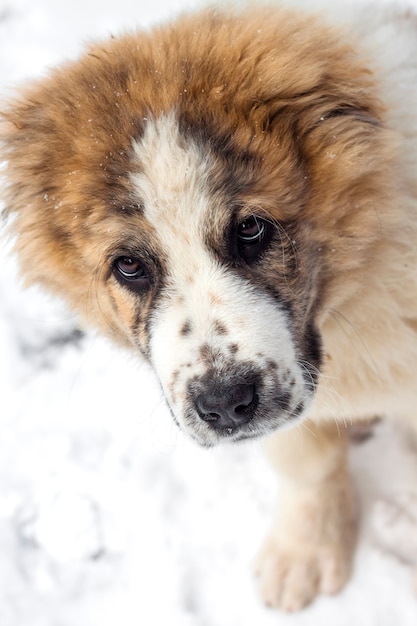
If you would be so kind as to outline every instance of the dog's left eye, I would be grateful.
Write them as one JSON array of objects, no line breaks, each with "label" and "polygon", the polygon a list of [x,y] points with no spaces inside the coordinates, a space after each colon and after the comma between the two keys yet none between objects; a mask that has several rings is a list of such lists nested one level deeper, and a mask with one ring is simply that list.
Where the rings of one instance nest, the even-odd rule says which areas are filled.
[{"label": "dog's left eye", "polygon": [[237,233],[239,242],[244,245],[251,245],[257,243],[263,239],[264,234],[265,230],[265,226],[264,221],[255,216],[251,216],[239,224]]},{"label": "dog's left eye", "polygon": [[267,225],[265,221],[256,216],[250,216],[237,225],[237,241],[239,254],[245,261],[250,262],[255,260],[262,251],[266,242]]}]

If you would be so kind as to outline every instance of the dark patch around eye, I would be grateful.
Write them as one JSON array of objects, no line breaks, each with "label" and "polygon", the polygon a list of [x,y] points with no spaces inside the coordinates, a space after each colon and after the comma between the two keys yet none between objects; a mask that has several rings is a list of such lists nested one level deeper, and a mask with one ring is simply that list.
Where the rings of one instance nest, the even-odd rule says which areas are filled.
[{"label": "dark patch around eye", "polygon": [[112,271],[115,278],[121,286],[133,292],[141,295],[146,293],[152,285],[152,276],[150,271],[146,265],[140,260],[126,256],[122,256],[115,259],[112,265]]},{"label": "dark patch around eye", "polygon": [[259,217],[252,215],[247,218],[238,224],[234,235],[235,241],[232,241],[232,245],[235,249],[237,253],[246,263],[250,264],[256,262],[263,254],[268,247],[273,237],[274,229],[272,224]]}]

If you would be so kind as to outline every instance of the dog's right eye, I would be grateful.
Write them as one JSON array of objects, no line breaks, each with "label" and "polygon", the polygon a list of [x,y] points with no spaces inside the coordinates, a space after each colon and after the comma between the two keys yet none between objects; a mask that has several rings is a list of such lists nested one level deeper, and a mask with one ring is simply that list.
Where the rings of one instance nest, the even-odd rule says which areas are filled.
[{"label": "dog's right eye", "polygon": [[135,290],[142,290],[148,288],[150,282],[148,274],[145,268],[140,261],[128,256],[121,256],[116,259],[113,264],[113,273],[118,281],[128,287]]}]

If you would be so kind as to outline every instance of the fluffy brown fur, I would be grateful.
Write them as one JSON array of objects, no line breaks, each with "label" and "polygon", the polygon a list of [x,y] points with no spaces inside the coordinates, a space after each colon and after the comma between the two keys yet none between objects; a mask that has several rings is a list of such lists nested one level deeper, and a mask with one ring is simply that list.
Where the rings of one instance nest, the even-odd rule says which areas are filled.
[{"label": "fluffy brown fur", "polygon": [[[112,242],[119,239],[127,221],[138,219],[123,212],[122,207],[131,208],[133,192],[130,183],[132,137],[140,137],[143,120],[178,107],[185,124],[202,129],[208,140],[227,144],[239,168],[245,168],[243,154],[257,155],[260,166],[255,174],[244,169],[243,175],[251,179],[251,202],[261,198],[263,206],[280,221],[302,220],[312,226],[306,237],[314,237],[313,262],[320,256],[322,281],[330,294],[337,257],[337,285],[341,272],[352,275],[364,263],[380,230],[375,205],[382,209],[392,186],[392,144],[379,121],[384,115],[372,88],[372,76],[359,63],[350,47],[339,43],[337,32],[325,31],[308,17],[289,18],[278,11],[274,19],[258,10],[239,19],[211,11],[199,16],[185,16],[172,26],[162,27],[149,34],[131,35],[92,47],[81,60],[59,68],[48,78],[30,87],[7,111],[6,157],[9,161],[9,210],[17,213],[17,229],[26,275],[57,290],[107,330],[109,319],[117,334],[124,336],[121,320],[106,306],[107,296],[101,297],[103,255]],[[98,276],[92,289],[92,276]],[[279,54],[272,55],[279,43]]]},{"label": "fluffy brown fur", "polygon": [[[145,33],[127,35],[94,46],[78,61],[65,64],[25,90],[3,111],[3,157],[7,162],[7,208],[25,276],[62,295],[78,312],[120,342],[149,353],[149,319],[158,296],[155,291],[139,299],[111,279],[111,261],[125,250],[127,237],[156,240],[155,230],[139,209],[131,176],[141,171],[135,160],[131,141],[142,138],[147,121],[175,111],[184,139],[195,137],[217,156],[209,189],[223,210],[207,237],[219,249],[229,211],[223,200],[238,194],[241,206],[260,207],[262,213],[282,225],[281,250],[274,256],[264,256],[257,280],[275,288],[293,312],[298,344],[307,343],[311,324],[319,331],[322,343],[321,372],[315,398],[304,428],[275,435],[268,444],[273,462],[286,477],[285,506],[260,559],[261,590],[267,602],[290,610],[302,607],[320,591],[338,591],[348,576],[354,537],[354,506],[346,465],[346,445],[342,427],[333,426],[333,418],[343,421],[391,412],[410,418],[416,398],[415,372],[417,363],[416,251],[417,195],[413,174],[415,161],[406,143],[407,130],[397,128],[384,96],[389,90],[340,31],[321,24],[319,19],[278,8],[257,9],[242,12],[206,10]],[[170,262],[156,243],[150,252],[163,267]],[[185,319],[178,334],[189,335],[191,325]]]}]

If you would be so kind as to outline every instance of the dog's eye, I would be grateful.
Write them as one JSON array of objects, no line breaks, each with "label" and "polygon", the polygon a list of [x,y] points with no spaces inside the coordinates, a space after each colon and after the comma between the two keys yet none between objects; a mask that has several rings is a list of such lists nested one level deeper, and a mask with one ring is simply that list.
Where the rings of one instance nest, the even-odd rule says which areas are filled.
[{"label": "dog's eye", "polygon": [[239,224],[238,227],[237,234],[240,245],[252,245],[262,240],[264,235],[265,230],[265,226],[264,222],[255,216],[251,216]]},{"label": "dog's eye", "polygon": [[266,243],[267,223],[257,216],[250,216],[237,225],[237,242],[239,255],[248,263],[255,260],[261,253]]},{"label": "dog's eye", "polygon": [[116,259],[113,265],[113,271],[117,279],[122,283],[136,290],[146,289],[149,285],[149,277],[145,268],[138,260],[127,256],[123,256]]}]

